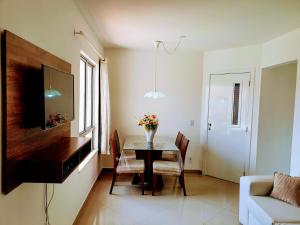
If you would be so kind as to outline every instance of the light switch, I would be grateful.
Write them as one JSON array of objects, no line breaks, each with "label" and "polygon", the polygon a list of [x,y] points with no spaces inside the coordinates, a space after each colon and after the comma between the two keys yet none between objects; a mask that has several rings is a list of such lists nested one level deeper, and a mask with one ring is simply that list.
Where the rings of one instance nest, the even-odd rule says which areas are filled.
[{"label": "light switch", "polygon": [[193,127],[194,127],[195,121],[194,120],[190,120],[190,126]]}]

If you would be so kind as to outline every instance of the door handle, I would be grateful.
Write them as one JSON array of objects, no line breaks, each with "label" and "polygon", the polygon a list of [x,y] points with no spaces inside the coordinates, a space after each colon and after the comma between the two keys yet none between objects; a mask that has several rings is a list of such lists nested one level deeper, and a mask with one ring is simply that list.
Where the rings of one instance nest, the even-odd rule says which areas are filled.
[{"label": "door handle", "polygon": [[210,123],[208,123],[208,130],[212,130],[211,129],[212,124]]}]

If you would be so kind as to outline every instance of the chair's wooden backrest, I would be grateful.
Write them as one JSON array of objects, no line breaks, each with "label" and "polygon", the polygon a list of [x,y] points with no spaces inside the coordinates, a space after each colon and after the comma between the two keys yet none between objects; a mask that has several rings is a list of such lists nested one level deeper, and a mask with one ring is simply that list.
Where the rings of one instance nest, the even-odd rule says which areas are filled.
[{"label": "chair's wooden backrest", "polygon": [[113,136],[114,134],[114,138],[116,146],[117,153],[118,159],[121,155],[121,150],[120,146],[119,137],[117,130],[115,130]]},{"label": "chair's wooden backrest", "polygon": [[118,164],[119,158],[117,150],[117,148],[114,135],[113,133],[110,138],[110,146],[113,157],[114,169],[115,171],[116,169]]},{"label": "chair's wooden backrest", "polygon": [[186,155],[186,153],[189,143],[189,139],[188,139],[184,136],[183,135],[180,145],[180,147],[179,147],[182,159],[183,164],[184,164]]},{"label": "chair's wooden backrest", "polygon": [[181,141],[183,136],[183,134],[179,131],[176,138],[175,143],[175,144],[179,149]]}]

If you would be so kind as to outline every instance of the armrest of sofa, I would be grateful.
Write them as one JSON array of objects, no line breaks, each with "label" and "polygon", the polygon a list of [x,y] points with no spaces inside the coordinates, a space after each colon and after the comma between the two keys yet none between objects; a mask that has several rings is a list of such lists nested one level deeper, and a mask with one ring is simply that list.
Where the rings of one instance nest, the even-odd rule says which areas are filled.
[{"label": "armrest of sofa", "polygon": [[247,198],[251,195],[264,196],[269,194],[272,189],[273,185],[273,176],[245,176],[240,178],[240,197],[239,214],[239,218],[240,222],[244,225],[248,225],[248,215]]},{"label": "armrest of sofa", "polygon": [[273,185],[273,176],[245,176],[247,177],[242,177],[240,178],[240,182],[241,188],[247,189],[246,190],[248,195],[259,196],[264,196],[269,195],[272,189]]}]

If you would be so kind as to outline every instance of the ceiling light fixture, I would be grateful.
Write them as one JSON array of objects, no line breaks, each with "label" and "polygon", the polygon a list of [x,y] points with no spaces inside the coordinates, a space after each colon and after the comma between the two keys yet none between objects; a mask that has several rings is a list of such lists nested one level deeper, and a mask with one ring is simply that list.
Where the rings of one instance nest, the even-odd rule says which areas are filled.
[{"label": "ceiling light fixture", "polygon": [[156,50],[155,55],[155,65],[154,82],[154,90],[147,92],[144,96],[144,98],[149,98],[156,99],[165,97],[166,95],[162,92],[157,89],[157,77],[158,57],[158,53],[160,45],[162,45],[166,53],[171,55],[172,54],[176,52],[182,41],[186,36],[180,36],[179,40],[176,46],[173,50],[168,50],[166,47],[164,42],[162,41],[155,41],[154,44]]}]

